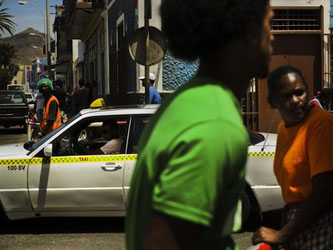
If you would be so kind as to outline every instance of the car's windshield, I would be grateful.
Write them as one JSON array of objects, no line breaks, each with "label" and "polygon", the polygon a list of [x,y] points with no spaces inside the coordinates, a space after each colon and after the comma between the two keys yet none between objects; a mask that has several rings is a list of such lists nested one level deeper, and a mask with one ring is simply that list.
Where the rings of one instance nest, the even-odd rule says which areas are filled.
[{"label": "car's windshield", "polygon": [[32,94],[25,94],[25,97],[28,98],[32,98]]},{"label": "car's windshield", "polygon": [[24,99],[22,93],[18,92],[19,93],[11,92],[0,92],[0,104],[22,104],[24,103]]},{"label": "car's windshield", "polygon": [[49,134],[43,137],[38,141],[32,144],[31,146],[28,150],[31,152],[35,150],[36,149],[50,138],[60,130],[67,126],[77,119],[77,118],[82,115],[79,113],[72,118],[66,123],[65,123]]}]

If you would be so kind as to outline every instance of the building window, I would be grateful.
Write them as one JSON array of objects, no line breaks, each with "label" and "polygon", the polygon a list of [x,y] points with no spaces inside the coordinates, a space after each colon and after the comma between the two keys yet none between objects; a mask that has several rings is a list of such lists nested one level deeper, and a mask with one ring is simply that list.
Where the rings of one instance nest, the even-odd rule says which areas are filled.
[{"label": "building window", "polygon": [[244,125],[248,128],[255,131],[258,131],[259,127],[259,122],[258,101],[258,80],[256,79],[251,79],[251,82],[248,90],[245,97],[241,99],[242,112]]},{"label": "building window", "polygon": [[271,24],[272,30],[285,31],[285,30],[290,31],[298,31],[298,30],[302,31],[306,30],[315,31],[321,30],[321,20],[320,15],[321,17],[320,9],[274,9],[274,17]]}]

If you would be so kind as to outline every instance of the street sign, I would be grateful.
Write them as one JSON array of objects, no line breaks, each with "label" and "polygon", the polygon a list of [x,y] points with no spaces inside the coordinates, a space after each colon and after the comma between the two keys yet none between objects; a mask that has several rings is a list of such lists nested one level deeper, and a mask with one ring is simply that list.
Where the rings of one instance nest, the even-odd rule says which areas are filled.
[{"label": "street sign", "polygon": [[39,75],[39,80],[47,78],[47,75],[43,73]]}]

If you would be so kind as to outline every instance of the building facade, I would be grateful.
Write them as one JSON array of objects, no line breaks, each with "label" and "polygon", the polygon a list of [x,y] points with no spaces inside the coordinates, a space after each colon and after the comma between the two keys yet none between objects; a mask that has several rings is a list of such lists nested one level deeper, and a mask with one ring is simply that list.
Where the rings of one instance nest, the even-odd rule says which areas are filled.
[{"label": "building facade", "polygon": [[[130,55],[128,47],[131,38],[137,29],[144,26],[144,1],[132,0],[63,0],[64,10],[61,19],[60,39],[62,46],[58,47],[59,51],[63,51],[67,44],[66,54],[58,56],[57,65],[68,63],[66,76],[74,89],[79,79],[83,78],[91,86],[94,98],[104,97],[107,104],[113,105],[143,103],[144,89],[138,80],[139,76],[144,75],[144,67],[134,62]],[[281,65],[290,64],[299,68],[303,71],[310,88],[311,95],[323,87],[331,87],[330,24],[330,2],[326,0],[271,0],[271,4],[275,12],[275,16],[272,22],[272,31],[275,37],[274,46],[274,52],[270,66],[270,71]],[[267,102],[267,89],[265,80],[254,79],[248,92],[241,102],[246,126],[252,129],[267,132],[270,128],[274,132],[281,118],[272,111]],[[149,70],[157,76],[156,87],[162,96],[173,91],[195,74],[198,68],[198,62],[189,63],[177,60],[167,51],[163,60],[159,63],[150,67]],[[161,23],[159,14],[160,0],[151,0],[152,12],[152,17],[149,21],[150,25],[160,29]]]}]

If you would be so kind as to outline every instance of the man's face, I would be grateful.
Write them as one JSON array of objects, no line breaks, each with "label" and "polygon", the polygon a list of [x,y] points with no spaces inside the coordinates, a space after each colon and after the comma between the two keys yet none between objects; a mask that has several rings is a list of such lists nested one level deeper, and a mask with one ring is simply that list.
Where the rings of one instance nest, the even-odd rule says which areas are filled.
[{"label": "man's face", "polygon": [[107,125],[103,125],[102,128],[101,132],[104,139],[107,140],[111,140],[114,136],[114,131],[111,126]]},{"label": "man's face", "polygon": [[45,96],[49,96],[51,94],[51,90],[49,86],[45,84],[42,84],[39,88],[40,92]]},{"label": "man's face", "polygon": [[290,73],[281,78],[280,83],[279,90],[273,94],[271,102],[279,111],[281,115],[287,126],[292,126],[302,121],[305,117],[308,111],[308,101],[309,103],[308,95],[308,91],[301,78],[297,73]]},{"label": "man's face", "polygon": [[260,28],[262,32],[258,32],[258,36],[252,42],[254,47],[252,51],[251,58],[254,60],[250,64],[253,68],[254,77],[258,77],[261,78],[266,77],[269,71],[269,62],[270,62],[273,50],[272,43],[275,37],[271,33],[271,21],[274,15],[273,11],[270,5],[267,6],[266,14],[264,18]]}]

